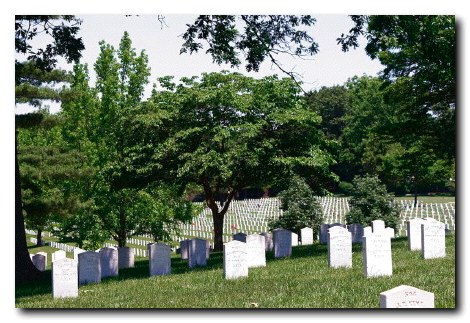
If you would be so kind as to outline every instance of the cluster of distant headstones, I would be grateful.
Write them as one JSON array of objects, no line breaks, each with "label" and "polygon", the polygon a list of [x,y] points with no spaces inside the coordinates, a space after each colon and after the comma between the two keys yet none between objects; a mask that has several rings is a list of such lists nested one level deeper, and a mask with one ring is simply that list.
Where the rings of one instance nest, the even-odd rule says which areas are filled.
[{"label": "cluster of distant headstones", "polygon": [[[320,243],[326,243],[328,248],[328,265],[332,268],[352,268],[352,243],[362,243],[363,269],[366,278],[392,275],[391,231],[386,228],[383,220],[374,220],[369,228],[356,224],[347,226],[340,224],[325,224],[321,226]],[[120,268],[134,268],[134,257],[132,249],[127,247],[119,248],[107,247],[95,251],[76,251],[73,259],[66,258],[66,252],[59,250],[52,254],[52,281],[54,298],[78,297],[78,286],[91,283],[98,283],[105,277],[118,276]],[[248,276],[249,268],[266,266],[266,251],[273,251],[274,258],[291,257],[292,247],[299,244],[297,234],[279,227],[270,233],[252,234],[237,233],[233,236],[233,240],[224,244],[223,253],[223,274],[225,279],[238,279]],[[431,218],[422,219],[415,218],[407,222],[408,245],[410,250],[420,250],[424,259],[445,257],[445,224]],[[389,308],[434,308],[434,294],[410,286],[402,285],[380,294],[380,307]],[[189,268],[206,266],[210,248],[208,240],[196,238],[181,241],[179,251],[182,260],[187,260]],[[150,276],[171,274],[171,247],[163,243],[153,243],[147,245],[149,260],[149,272]],[[313,244],[313,229],[304,227],[300,233],[300,244],[307,245]],[[45,270],[47,254],[40,252],[31,256],[34,264],[41,270]]]}]

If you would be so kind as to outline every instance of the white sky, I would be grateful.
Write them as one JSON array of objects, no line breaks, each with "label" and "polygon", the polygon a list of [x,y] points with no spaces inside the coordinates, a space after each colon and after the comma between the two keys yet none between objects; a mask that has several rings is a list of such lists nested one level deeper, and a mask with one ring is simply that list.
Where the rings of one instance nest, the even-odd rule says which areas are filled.
[{"label": "white sky", "polygon": [[[470,265],[467,251],[468,239],[464,233],[468,228],[469,221],[465,217],[468,199],[458,197],[458,235],[457,302],[459,309],[455,311],[407,313],[372,311],[343,311],[323,312],[313,311],[291,312],[230,312],[190,311],[180,312],[148,311],[144,312],[86,311],[23,311],[15,309],[14,298],[15,289],[14,278],[14,176],[14,120],[16,108],[14,98],[14,56],[13,26],[15,14],[116,14],[120,16],[125,14],[164,13],[174,36],[178,34],[177,28],[183,28],[170,14],[310,14],[318,17],[316,38],[320,45],[320,53],[314,57],[314,62],[296,62],[297,71],[304,74],[304,81],[313,83],[312,87],[342,83],[350,76],[364,73],[372,75],[378,71],[373,64],[367,68],[364,59],[346,55],[359,55],[359,53],[343,54],[339,51],[326,50],[345,29],[319,14],[451,14],[457,16],[458,54],[458,128],[459,158],[457,166],[459,195],[465,197],[467,192],[468,174],[466,167],[469,163],[467,149],[469,134],[465,125],[468,120],[466,95],[469,66],[465,60],[469,53],[468,10],[467,1],[460,0],[454,1],[431,0],[423,1],[397,0],[384,1],[364,0],[330,0],[326,1],[304,0],[178,0],[168,1],[131,0],[80,0],[76,1],[56,0],[39,1],[35,0],[2,1],[0,13],[1,64],[0,73],[0,103],[2,170],[0,176],[1,182],[2,210],[4,234],[0,237],[4,252],[5,263],[0,270],[3,280],[0,304],[2,315],[9,322],[25,321],[44,322],[82,321],[93,322],[166,322],[181,318],[196,322],[237,322],[241,320],[281,322],[294,318],[297,323],[325,319],[329,322],[374,322],[378,320],[391,322],[410,317],[415,322],[463,322],[469,319],[468,303],[470,290],[469,279],[465,276]],[[99,40],[104,39],[116,46],[125,29],[129,30],[135,49],[147,49],[153,73],[151,83],[157,77],[165,74],[178,75],[198,75],[202,71],[208,71],[206,63],[196,61],[194,57],[180,57],[177,40],[167,32],[159,31],[159,25],[148,22],[146,16],[138,19],[131,18],[126,20],[126,28],[120,23],[104,23],[92,26],[92,19],[84,19],[82,30],[87,48],[82,59],[94,62],[97,55],[89,43],[96,45]],[[258,76],[273,72],[268,65]],[[155,30],[150,36],[144,36],[145,32]],[[89,36],[85,39],[86,29]]]},{"label": "white sky", "polygon": [[[95,78],[93,66],[99,54],[99,42],[103,40],[117,48],[124,31],[128,32],[133,43],[133,47],[139,52],[143,49],[148,54],[151,71],[150,83],[146,88],[145,98],[149,96],[152,88],[152,84],[157,82],[157,78],[166,75],[173,75],[177,81],[184,76],[198,76],[205,72],[215,72],[225,69],[242,73],[258,78],[268,75],[277,74],[281,77],[287,77],[278,68],[267,61],[262,64],[259,72],[247,72],[243,64],[238,68],[232,68],[228,65],[218,65],[212,62],[211,56],[205,53],[206,48],[197,53],[180,55],[180,51],[183,40],[181,36],[187,29],[186,24],[191,24],[198,15],[165,15],[165,22],[167,26],[162,26],[155,15],[126,16],[122,14],[115,15],[85,15],[79,16],[82,20],[79,37],[83,39],[85,49],[82,53],[81,63],[88,63],[92,84]],[[343,33],[347,33],[353,24],[350,18],[346,15],[332,15],[313,15],[317,20],[315,25],[306,29],[319,45],[320,51],[315,55],[302,58],[294,58],[288,55],[283,55],[278,57],[282,67],[288,71],[292,70],[301,75],[304,90],[318,89],[322,86],[330,86],[344,83],[352,76],[365,74],[375,76],[384,67],[376,60],[371,60],[364,51],[365,39],[361,39],[361,47],[356,50],[352,49],[348,52],[343,52],[335,40]],[[51,40],[48,36],[35,38],[34,42],[35,46],[43,47]],[[16,113],[30,112],[34,109],[26,105],[17,105]],[[61,60],[59,66],[64,69],[71,70],[73,65]],[[59,109],[59,104],[51,104],[51,112]]]}]

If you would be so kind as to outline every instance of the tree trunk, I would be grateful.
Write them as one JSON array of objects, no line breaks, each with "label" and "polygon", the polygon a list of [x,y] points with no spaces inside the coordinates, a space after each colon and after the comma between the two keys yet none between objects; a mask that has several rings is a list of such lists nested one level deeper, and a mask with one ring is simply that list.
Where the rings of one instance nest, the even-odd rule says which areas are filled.
[{"label": "tree trunk", "polygon": [[214,251],[222,251],[223,249],[223,230],[224,218],[224,214],[223,214],[216,212],[212,212],[213,221],[214,225],[214,233],[213,237],[214,241]]},{"label": "tree trunk", "polygon": [[32,262],[28,252],[24,222],[24,219],[22,211],[22,201],[20,181],[20,175],[17,154],[17,148],[16,137],[15,140],[15,280],[17,284],[27,282],[36,281],[43,278],[42,272],[37,269]]},{"label": "tree trunk", "polygon": [[236,191],[234,190],[229,193],[226,200],[222,205],[220,212],[215,199],[216,194],[212,191],[208,185],[204,185],[205,194],[206,202],[208,206],[211,210],[213,219],[214,227],[214,233],[213,237],[214,241],[214,251],[223,251],[223,231],[224,217],[232,200],[234,196]]},{"label": "tree trunk", "polygon": [[36,241],[37,239],[36,246],[39,247],[43,246],[42,235],[42,231],[39,227],[37,230]]}]

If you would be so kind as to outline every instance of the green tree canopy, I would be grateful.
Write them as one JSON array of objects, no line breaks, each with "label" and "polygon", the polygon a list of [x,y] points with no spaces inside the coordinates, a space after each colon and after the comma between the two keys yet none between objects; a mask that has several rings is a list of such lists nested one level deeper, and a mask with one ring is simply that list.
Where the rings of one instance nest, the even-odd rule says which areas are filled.
[{"label": "green tree canopy", "polygon": [[215,248],[221,251],[223,222],[224,216],[232,199],[239,190],[250,186],[265,187],[296,173],[307,173],[313,178],[331,177],[328,167],[333,161],[324,150],[325,143],[318,130],[319,116],[305,108],[304,102],[299,95],[299,89],[292,80],[269,77],[258,80],[235,73],[218,73],[204,74],[199,81],[196,77],[183,79],[181,84],[173,84],[170,77],[161,79],[162,91],[155,90],[145,108],[146,113],[137,115],[129,122],[128,129],[132,129],[132,135],[126,136],[132,143],[126,144],[129,148],[123,169],[131,170],[121,180],[141,184],[152,180],[159,179],[184,185],[194,182],[203,188],[206,202],[213,214]]}]

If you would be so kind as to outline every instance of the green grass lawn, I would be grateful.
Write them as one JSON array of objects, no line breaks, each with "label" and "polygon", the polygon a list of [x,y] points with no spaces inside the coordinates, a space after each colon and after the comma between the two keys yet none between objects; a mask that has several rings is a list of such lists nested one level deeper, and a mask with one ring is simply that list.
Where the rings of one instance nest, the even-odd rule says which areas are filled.
[{"label": "green grass lawn", "polygon": [[274,259],[271,253],[267,253],[267,267],[249,269],[249,277],[236,280],[225,280],[223,276],[222,253],[211,253],[207,267],[189,269],[186,262],[173,255],[171,275],[148,277],[148,260],[144,258],[136,258],[136,268],[120,270],[119,277],[107,278],[99,284],[93,284],[79,287],[79,298],[61,299],[53,299],[50,271],[45,271],[45,280],[16,287],[16,307],[21,308],[267,308],[377,308],[379,304],[379,293],[403,284],[412,286],[435,293],[435,307],[440,308],[455,308],[455,239],[453,235],[446,237],[446,258],[423,260],[419,252],[408,251],[406,238],[400,238],[392,241],[393,277],[364,278],[361,250],[361,245],[353,246],[353,269],[332,269],[327,266],[327,245],[300,246],[294,247],[292,257],[281,259]]},{"label": "green grass lawn", "polygon": [[[424,203],[448,203],[455,202],[455,196],[418,196],[418,201],[420,201]],[[414,201],[414,196],[403,196],[399,197],[395,197],[396,200],[409,200]]]}]

